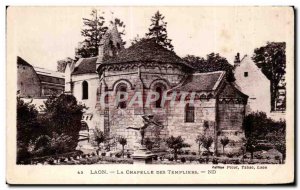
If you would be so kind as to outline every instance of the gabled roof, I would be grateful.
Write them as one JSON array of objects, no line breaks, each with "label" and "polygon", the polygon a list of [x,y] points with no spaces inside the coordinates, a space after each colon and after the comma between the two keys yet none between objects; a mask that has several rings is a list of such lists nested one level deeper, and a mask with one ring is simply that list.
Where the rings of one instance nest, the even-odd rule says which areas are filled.
[{"label": "gabled roof", "polygon": [[133,45],[126,49],[122,50],[119,54],[114,57],[104,61],[103,62],[102,64],[125,63],[132,62],[150,62],[171,63],[175,63],[184,65],[190,68],[193,68],[189,65],[172,51],[168,50],[157,43],[156,42],[154,38],[150,39],[142,40]]},{"label": "gabled roof", "polygon": [[172,91],[176,90],[177,91],[182,91],[189,92],[193,91],[197,92],[204,91],[212,91],[216,90],[219,85],[221,81],[224,77],[225,73],[224,71],[214,71],[216,72],[202,73],[195,73],[191,75],[188,76],[185,81],[174,88],[170,90]]},{"label": "gabled roof", "polygon": [[96,73],[96,65],[97,57],[93,57],[89,58],[83,58],[81,59],[77,62],[75,67],[72,73],[73,74],[83,74],[92,73]]},{"label": "gabled roof", "polygon": [[17,64],[23,65],[31,67],[33,66],[31,65],[26,61],[22,58],[18,56],[17,57]]},{"label": "gabled roof", "polygon": [[53,77],[60,78],[64,78],[64,73],[59,72],[50,70],[43,68],[38,67],[34,67],[34,69],[38,75],[43,75]]}]

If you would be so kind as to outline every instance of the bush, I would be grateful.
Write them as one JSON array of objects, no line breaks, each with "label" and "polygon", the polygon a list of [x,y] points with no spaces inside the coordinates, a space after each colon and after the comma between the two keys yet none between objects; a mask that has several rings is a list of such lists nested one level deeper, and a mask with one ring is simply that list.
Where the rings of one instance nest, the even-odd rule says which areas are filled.
[{"label": "bush", "polygon": [[218,159],[216,158],[215,157],[212,161],[213,164],[218,164]]},{"label": "bush", "polygon": [[115,157],[120,158],[122,155],[123,154],[119,152],[115,154]]},{"label": "bush", "polygon": [[186,162],[186,158],[184,157],[182,157],[181,160],[182,163],[185,163]]},{"label": "bush", "polygon": [[189,156],[189,161],[191,162],[195,161],[195,158],[191,156],[190,158]]},{"label": "bush", "polygon": [[269,143],[258,143],[260,144],[256,145],[255,150],[258,151],[264,150],[267,151],[273,148],[273,145]]},{"label": "bush", "polygon": [[257,154],[256,156],[255,154],[255,158],[259,159],[263,159],[263,156],[261,154]]},{"label": "bush", "polygon": [[200,164],[204,163],[206,161],[202,158],[199,158],[198,161]]},{"label": "bush", "polygon": [[202,156],[212,156],[214,154],[212,152],[208,151],[204,151],[202,154]]},{"label": "bush", "polygon": [[227,153],[226,157],[227,156],[229,158],[233,158],[234,156],[234,154],[232,153]]},{"label": "bush", "polygon": [[192,155],[197,155],[197,153],[195,152],[191,152]]},{"label": "bush", "polygon": [[106,152],[102,152],[101,155],[102,156],[106,156]]},{"label": "bush", "polygon": [[174,158],[173,157],[169,157],[168,160],[170,161],[174,161]]},{"label": "bush", "polygon": [[153,158],[153,160],[157,161],[158,160],[158,156],[156,154]]}]

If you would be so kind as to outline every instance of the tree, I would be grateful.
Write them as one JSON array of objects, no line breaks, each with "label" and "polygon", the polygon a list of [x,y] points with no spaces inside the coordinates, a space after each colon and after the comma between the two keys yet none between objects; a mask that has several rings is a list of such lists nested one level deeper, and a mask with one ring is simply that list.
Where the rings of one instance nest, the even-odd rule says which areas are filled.
[{"label": "tree", "polygon": [[123,21],[120,21],[122,20],[118,18],[114,18],[114,20],[110,21],[111,26],[112,25],[115,25],[117,28],[122,40],[122,45],[125,45],[126,43],[127,42],[123,41],[122,36],[126,35],[125,34],[125,28],[126,26]]},{"label": "tree", "polygon": [[173,51],[173,46],[171,43],[172,40],[168,39],[167,30],[166,31],[167,24],[168,23],[164,21],[164,17],[165,18],[158,10],[153,17],[151,19],[151,23],[148,34],[147,32],[146,34],[146,38],[155,38],[157,43],[166,48],[172,51]]},{"label": "tree", "polygon": [[202,139],[206,137],[203,135],[198,135],[196,139],[197,140],[195,140],[198,145],[198,150],[200,156],[201,154],[201,146],[203,141],[204,140]]},{"label": "tree", "polygon": [[71,64],[76,61],[72,59],[73,58],[68,57],[65,59],[57,61],[57,72],[61,72],[64,73],[67,65],[70,64]]},{"label": "tree", "polygon": [[118,141],[121,145],[122,147],[122,153],[124,159],[124,148],[127,143],[127,142],[126,138],[122,137],[120,137],[119,136]]},{"label": "tree", "polygon": [[30,151],[28,151],[28,148],[29,144],[42,134],[44,132],[45,128],[40,125],[38,121],[38,112],[33,104],[24,102],[21,98],[17,97],[17,163],[20,163],[25,160],[29,158],[31,155]]},{"label": "tree", "polygon": [[285,42],[267,42],[267,45],[263,46],[264,47],[257,48],[254,50],[254,54],[252,58],[253,60],[256,64],[270,81],[271,85],[270,84],[271,98],[271,111],[277,110],[276,109],[276,99],[278,98],[279,94],[279,88],[282,82],[284,83],[284,76],[286,72],[285,70],[286,68],[286,56],[285,52],[286,44]]},{"label": "tree", "polygon": [[173,136],[169,137],[166,141],[168,147],[174,151],[174,159],[177,160],[177,156],[178,152],[181,148],[190,147],[190,145],[184,142],[184,138],[183,140],[181,136],[176,137]]},{"label": "tree", "polygon": [[100,150],[100,144],[105,142],[107,140],[105,136],[104,132],[97,128],[95,128],[94,133],[95,142],[97,143],[98,150]]},{"label": "tree", "polygon": [[213,139],[210,135],[209,137],[203,136],[205,137],[201,139],[202,141],[202,146],[209,152],[211,151],[209,150],[213,142]]},{"label": "tree", "polygon": [[48,134],[52,135],[54,132],[60,135],[64,134],[71,137],[71,140],[65,143],[71,143],[64,146],[69,146],[75,149],[77,145],[79,136],[79,132],[81,128],[81,119],[83,114],[83,110],[87,107],[78,103],[76,99],[73,95],[62,94],[59,96],[53,96],[49,97],[45,103],[45,112],[43,120],[43,125],[47,126]]},{"label": "tree", "polygon": [[192,55],[188,55],[182,59],[184,60],[196,69],[196,71],[201,72],[205,72],[222,71],[226,71],[226,78],[228,82],[234,82],[235,80],[234,74],[233,71],[233,67],[227,60],[227,59],[221,56],[217,53],[211,53],[207,55],[206,59],[204,59],[204,58]]},{"label": "tree", "polygon": [[286,156],[286,126],[285,121],[280,121],[276,124],[278,124],[266,137],[274,146],[276,150],[278,150],[282,155],[282,163],[284,163]]},{"label": "tree", "polygon": [[245,146],[247,151],[249,151],[251,154],[251,159],[253,160],[254,151],[256,150],[257,142],[258,141],[254,138],[252,137],[248,137],[250,138],[247,138]]},{"label": "tree", "polygon": [[85,38],[81,48],[80,46],[77,50],[76,56],[79,57],[84,58],[96,56],[98,55],[98,50],[100,43],[100,41],[107,30],[108,28],[103,24],[105,24],[105,20],[103,16],[101,15],[104,13],[99,13],[99,11],[95,9],[94,8],[90,14],[91,18],[83,18],[83,21],[84,27],[81,32],[81,35]]},{"label": "tree", "polygon": [[155,144],[150,138],[146,138],[144,142],[145,145],[148,150],[152,150],[154,144]]},{"label": "tree", "polygon": [[223,147],[223,154],[225,154],[225,150],[224,152],[225,147],[229,144],[229,140],[228,137],[223,137],[225,138],[221,138],[220,141]]},{"label": "tree", "polygon": [[131,45],[133,45],[139,42],[147,40],[148,39],[144,37],[140,37],[138,34],[135,38],[134,36],[134,39],[131,40]]}]

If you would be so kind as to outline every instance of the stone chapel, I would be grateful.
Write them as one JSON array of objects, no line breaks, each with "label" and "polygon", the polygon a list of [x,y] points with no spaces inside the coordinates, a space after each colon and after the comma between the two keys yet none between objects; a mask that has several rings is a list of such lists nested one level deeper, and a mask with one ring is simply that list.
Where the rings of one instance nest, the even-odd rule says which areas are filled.
[{"label": "stone chapel", "polygon": [[[121,38],[116,27],[112,27],[106,33],[100,44],[98,57],[82,58],[74,65],[67,66],[65,73],[65,91],[74,95],[77,100],[88,107],[82,118],[83,127],[81,133],[82,146],[93,144],[93,131],[97,128],[105,133],[106,137],[116,137],[121,136],[127,139],[127,149],[132,149],[137,135],[136,131],[127,128],[143,125],[142,115],[152,115],[155,121],[164,126],[159,130],[155,127],[150,126],[145,133],[145,137],[150,139],[164,147],[164,139],[173,136],[182,136],[186,143],[191,144],[190,150],[198,151],[196,140],[198,135],[211,136],[214,140],[211,152],[217,152],[223,150],[219,140],[226,136],[231,141],[226,148],[232,152],[240,150],[244,132],[242,126],[248,96],[237,89],[234,83],[227,82],[223,71],[200,73],[173,52],[161,46],[153,39],[142,40],[127,48],[123,46]],[[100,104],[101,94],[108,92],[115,94],[120,91],[128,93],[129,100],[137,93],[142,94],[142,105],[128,106],[128,101],[115,105],[114,95],[105,99],[106,105]],[[153,102],[149,106],[145,106],[145,99],[151,91],[161,94],[165,93],[170,94],[177,92],[174,106],[170,106],[170,100],[166,101],[164,106],[161,105],[161,98]],[[180,101],[182,92],[186,92],[185,101]],[[194,103],[189,102],[192,91],[193,93]]]}]

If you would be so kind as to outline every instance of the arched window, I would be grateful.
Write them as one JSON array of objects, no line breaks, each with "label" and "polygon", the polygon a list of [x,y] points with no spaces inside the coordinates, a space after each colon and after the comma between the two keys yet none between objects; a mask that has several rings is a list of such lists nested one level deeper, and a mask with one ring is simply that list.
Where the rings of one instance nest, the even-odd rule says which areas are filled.
[{"label": "arched window", "polygon": [[162,99],[162,93],[163,91],[161,87],[156,87],[155,91],[157,91],[155,92],[159,94],[159,97],[155,104],[156,109],[157,108],[161,108],[163,106],[161,105]]},{"label": "arched window", "polygon": [[120,94],[119,100],[123,100],[123,101],[119,101],[118,104],[117,108],[124,109],[127,107],[127,102],[122,99],[124,99],[125,95],[123,94],[127,92],[127,86],[125,85],[121,85],[120,87],[119,85],[117,92],[123,92],[121,93]]},{"label": "arched window", "polygon": [[190,123],[194,122],[195,118],[195,109],[193,105],[188,103],[187,105],[186,103],[185,110],[185,122]]},{"label": "arched window", "polygon": [[83,81],[82,84],[82,99],[88,99],[88,85],[87,81]]}]

